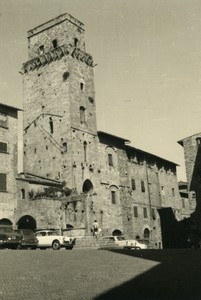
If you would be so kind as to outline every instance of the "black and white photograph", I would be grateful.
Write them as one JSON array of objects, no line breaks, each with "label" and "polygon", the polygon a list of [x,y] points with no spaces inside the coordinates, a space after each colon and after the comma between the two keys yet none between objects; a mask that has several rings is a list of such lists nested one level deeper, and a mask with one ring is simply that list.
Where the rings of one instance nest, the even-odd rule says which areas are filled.
[{"label": "black and white photograph", "polygon": [[196,0],[0,0],[0,227],[0,300],[185,300],[201,300],[201,71],[201,1]]}]

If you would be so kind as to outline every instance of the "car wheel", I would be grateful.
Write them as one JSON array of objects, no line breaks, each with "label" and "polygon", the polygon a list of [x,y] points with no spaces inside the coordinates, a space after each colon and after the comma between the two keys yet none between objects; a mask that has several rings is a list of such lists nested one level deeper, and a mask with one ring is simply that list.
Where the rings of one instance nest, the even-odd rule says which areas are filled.
[{"label": "car wheel", "polygon": [[37,247],[36,246],[32,246],[31,249],[32,250],[36,250]]},{"label": "car wheel", "polygon": [[55,250],[59,250],[61,246],[59,241],[58,240],[54,240],[52,244],[52,249]]}]

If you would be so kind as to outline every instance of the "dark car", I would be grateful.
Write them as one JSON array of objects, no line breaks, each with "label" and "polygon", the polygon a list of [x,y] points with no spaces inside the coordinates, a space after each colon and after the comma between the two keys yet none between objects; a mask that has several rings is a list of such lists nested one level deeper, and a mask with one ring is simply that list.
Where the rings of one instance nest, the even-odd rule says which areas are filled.
[{"label": "dark car", "polygon": [[20,233],[15,231],[12,226],[8,225],[0,225],[0,246],[1,250],[3,248],[17,249],[20,245],[22,241],[22,237]]},{"label": "dark car", "polygon": [[19,229],[15,231],[20,234],[22,238],[21,244],[19,246],[20,249],[36,249],[38,244],[38,241],[33,231],[28,229]]}]

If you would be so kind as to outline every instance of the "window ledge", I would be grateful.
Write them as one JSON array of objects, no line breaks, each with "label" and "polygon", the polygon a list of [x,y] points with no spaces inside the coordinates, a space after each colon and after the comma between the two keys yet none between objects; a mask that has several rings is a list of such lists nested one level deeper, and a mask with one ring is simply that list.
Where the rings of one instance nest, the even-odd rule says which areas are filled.
[{"label": "window ledge", "polygon": [[0,193],[8,193],[8,191],[4,190],[6,191],[3,190],[0,190]]}]

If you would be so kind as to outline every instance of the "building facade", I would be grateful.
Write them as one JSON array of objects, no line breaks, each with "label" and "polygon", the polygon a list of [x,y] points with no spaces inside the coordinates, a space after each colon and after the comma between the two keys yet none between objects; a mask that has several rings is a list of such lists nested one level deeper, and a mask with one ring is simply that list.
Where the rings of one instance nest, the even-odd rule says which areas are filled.
[{"label": "building facade", "polygon": [[177,142],[184,148],[184,155],[185,161],[186,171],[188,186],[188,190],[190,202],[191,218],[195,220],[195,221],[198,225],[199,228],[201,228],[200,213],[201,215],[201,133],[197,133],[189,137],[187,137]]},{"label": "building facade", "polygon": [[18,110],[20,109],[14,107],[3,104],[0,104],[0,162],[1,160],[0,169],[0,224],[15,224],[14,213],[17,207],[17,187],[16,180],[17,174],[18,156]]},{"label": "building facade", "polygon": [[92,223],[97,219],[103,234],[124,234],[128,237],[142,239],[151,243],[154,248],[162,247],[161,227],[158,209],[165,207],[172,207],[176,219],[181,219],[181,203],[176,174],[176,164],[131,146],[128,140],[105,132],[97,131],[96,118],[96,106],[94,82],[94,65],[92,56],[85,51],[84,25],[69,14],[64,14],[27,32],[29,60],[23,64],[21,72],[23,80],[24,139],[24,174],[20,174],[17,179],[18,189],[17,209],[15,215],[16,224],[20,227],[28,227],[33,229],[46,228],[76,229],[79,234],[87,235],[91,234]]}]

